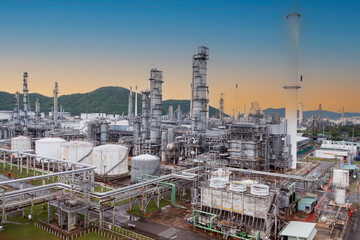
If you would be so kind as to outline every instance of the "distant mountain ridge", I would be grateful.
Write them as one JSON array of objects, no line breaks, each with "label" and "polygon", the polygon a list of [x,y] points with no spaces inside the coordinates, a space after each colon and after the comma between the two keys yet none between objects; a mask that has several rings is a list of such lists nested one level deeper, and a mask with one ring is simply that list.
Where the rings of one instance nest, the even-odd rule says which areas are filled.
[{"label": "distant mountain ridge", "polygon": [[[285,117],[285,108],[268,108],[264,110],[263,110],[266,116],[276,113],[279,113],[280,117]],[[322,110],[322,116],[323,118],[338,119],[339,117],[339,113],[325,110]],[[308,111],[304,111],[304,114],[305,118],[310,118],[313,116],[318,117],[318,110],[312,110]],[[355,117],[360,116],[360,113],[358,112],[345,112],[344,115],[344,117]]]},{"label": "distant mountain ridge", "polygon": [[[129,89],[121,87],[111,87],[102,87],[87,93],[78,93],[66,95],[61,95],[58,100],[60,106],[61,104],[65,111],[69,112],[73,115],[78,115],[86,112],[86,101],[88,104],[88,112],[94,112],[112,114],[122,114],[127,115],[128,109]],[[29,93],[31,111],[35,109],[35,102],[37,97],[40,101],[41,105],[41,112],[48,112],[52,110],[53,102],[53,98],[36,93]],[[179,105],[182,112],[188,113],[190,110],[190,100],[178,100],[171,99],[163,101],[163,114],[167,113],[170,105],[172,105],[174,112]],[[12,111],[14,107],[14,94],[0,91],[0,110],[8,110]],[[281,118],[285,116],[285,108],[268,108],[263,111],[267,116],[274,113],[278,112]],[[321,115],[326,118],[336,119],[339,118],[339,113],[323,110]],[[314,110],[312,111],[304,111],[305,118],[310,118],[313,116],[318,117],[318,110]],[[209,115],[214,117],[217,113],[217,109],[211,106],[209,108]],[[346,112],[343,116],[347,117],[360,116],[359,112],[351,113]],[[138,94],[138,113],[141,113],[141,94]],[[22,108],[22,94],[20,94],[20,108]]]},{"label": "distant mountain ridge", "polygon": [[[128,113],[128,108],[129,94],[130,90],[122,87],[114,87],[102,87],[87,93],[78,93],[58,96],[58,105],[63,107],[64,111],[69,112],[73,115],[78,115],[86,112],[86,101],[88,105],[88,112],[127,115]],[[53,99],[54,98],[35,93],[30,93],[29,95],[31,111],[35,109],[35,102],[37,97],[40,101],[41,107],[41,112],[47,112],[52,111]],[[172,105],[174,112],[180,104],[180,110],[186,113],[190,111],[190,100],[175,100],[171,99],[163,101],[163,114],[167,113],[170,105]],[[14,107],[14,101],[15,95],[5,92],[0,92],[0,110],[8,110],[12,111]],[[141,94],[138,94],[138,113],[141,113]],[[217,111],[214,107],[210,106],[209,111],[210,116],[215,115]],[[23,106],[22,101],[23,95],[20,93],[20,107],[22,110]]]}]

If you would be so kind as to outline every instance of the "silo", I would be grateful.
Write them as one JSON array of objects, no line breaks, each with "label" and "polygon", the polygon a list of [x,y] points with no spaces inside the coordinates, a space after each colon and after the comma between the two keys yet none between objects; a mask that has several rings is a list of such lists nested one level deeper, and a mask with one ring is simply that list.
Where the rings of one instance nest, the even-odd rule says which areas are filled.
[{"label": "silo", "polygon": [[131,182],[136,182],[136,179],[144,174],[152,175],[156,174],[157,171],[160,165],[160,158],[156,156],[148,154],[143,154],[145,155],[141,155],[134,157],[132,157],[131,162]]},{"label": "silo", "polygon": [[21,151],[26,150],[31,150],[31,139],[27,137],[23,136],[19,136],[11,139],[11,150]]},{"label": "silo", "polygon": [[93,165],[96,166],[95,173],[101,175],[106,175],[111,176],[123,174],[128,172],[128,147],[123,145],[107,144],[108,145],[103,145],[93,148]]},{"label": "silo", "polygon": [[87,164],[92,164],[92,158],[93,144],[88,142],[82,141],[71,141],[69,142],[63,143],[61,146],[61,159],[70,161],[75,162],[79,162]]},{"label": "silo", "polygon": [[36,154],[42,156],[52,158],[61,159],[61,145],[66,142],[64,139],[58,138],[45,138],[35,141],[35,150]]}]

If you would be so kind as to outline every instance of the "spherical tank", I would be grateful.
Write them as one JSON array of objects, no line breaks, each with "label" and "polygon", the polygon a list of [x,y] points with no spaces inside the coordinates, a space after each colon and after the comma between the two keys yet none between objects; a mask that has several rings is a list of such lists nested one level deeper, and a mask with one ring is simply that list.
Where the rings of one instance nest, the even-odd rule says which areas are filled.
[{"label": "spherical tank", "polygon": [[95,173],[101,175],[105,174],[110,176],[113,175],[118,175],[123,174],[128,172],[128,147],[123,145],[107,144],[93,148],[93,165],[96,166]]},{"label": "spherical tank", "polygon": [[61,159],[75,162],[79,162],[87,164],[92,164],[92,156],[93,144],[88,142],[82,141],[72,141],[64,143],[61,146]]},{"label": "spherical tank", "polygon": [[148,154],[145,154],[134,157],[132,157],[131,162],[131,182],[136,182],[137,178],[142,176],[143,174],[154,175],[159,167],[160,162],[160,158],[156,156]]},{"label": "spherical tank", "polygon": [[61,159],[61,145],[66,142],[64,139],[58,138],[45,138],[35,141],[35,150],[37,155],[52,158]]}]

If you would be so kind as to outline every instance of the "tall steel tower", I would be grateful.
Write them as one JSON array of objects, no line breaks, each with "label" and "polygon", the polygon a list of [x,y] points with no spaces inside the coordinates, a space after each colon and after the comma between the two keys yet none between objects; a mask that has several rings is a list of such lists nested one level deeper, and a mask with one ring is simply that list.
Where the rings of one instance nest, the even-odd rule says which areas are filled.
[{"label": "tall steel tower", "polygon": [[209,99],[208,98],[208,88],[206,80],[207,70],[207,60],[209,60],[209,49],[201,45],[198,49],[198,53],[193,56],[193,74],[191,86],[192,91],[191,102],[191,113],[192,133],[205,133],[207,128],[208,106]]},{"label": "tall steel tower", "polygon": [[150,130],[150,142],[156,145],[160,145],[161,143],[161,137],[162,115],[162,86],[163,82],[162,78],[163,76],[163,72],[158,70],[154,68],[155,69],[151,69],[150,74]]},{"label": "tall steel tower", "polygon": [[299,31],[299,22],[300,16],[298,7],[294,12],[286,16],[288,22],[290,26],[290,43],[292,47],[293,59],[290,60],[292,64],[292,74],[289,80],[285,86],[283,86],[287,93],[287,103],[285,117],[287,121],[287,135],[290,136],[291,152],[291,168],[296,170],[297,160],[297,105],[297,94],[300,87],[298,84],[298,53]]},{"label": "tall steel tower", "polygon": [[24,135],[28,135],[28,131],[27,127],[28,123],[28,113],[30,109],[29,102],[29,98],[28,91],[29,93],[28,86],[28,82],[27,77],[28,79],[28,73],[26,72],[24,72],[23,77],[23,104],[24,118],[24,122],[23,131]]},{"label": "tall steel tower", "polygon": [[57,128],[58,126],[58,92],[59,94],[58,89],[58,83],[56,82],[55,81],[55,85],[53,93],[54,106],[53,115],[54,123],[54,127]]}]

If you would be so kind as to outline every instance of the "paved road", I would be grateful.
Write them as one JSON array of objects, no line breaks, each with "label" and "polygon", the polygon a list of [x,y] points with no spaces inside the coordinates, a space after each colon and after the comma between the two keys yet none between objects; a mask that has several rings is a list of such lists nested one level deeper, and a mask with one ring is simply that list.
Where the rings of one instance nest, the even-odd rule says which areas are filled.
[{"label": "paved road", "polygon": [[349,240],[358,240],[360,237],[360,213],[356,213],[355,215],[354,213],[354,221],[350,227],[349,231],[347,233],[344,238],[344,239]]},{"label": "paved road", "polygon": [[[197,234],[191,231],[177,228],[175,227],[171,227],[161,224],[152,222],[148,220],[135,221],[131,220],[129,216],[126,211],[128,205],[126,204],[120,206],[116,206],[115,222],[117,225],[121,225],[125,224],[126,225],[130,223],[135,225],[137,229],[139,229],[143,232],[151,233],[149,234],[153,237],[156,237],[156,239],[164,239],[185,240],[204,240],[209,238],[204,237]],[[104,217],[107,221],[112,222],[112,210],[109,210],[104,213]]]}]

